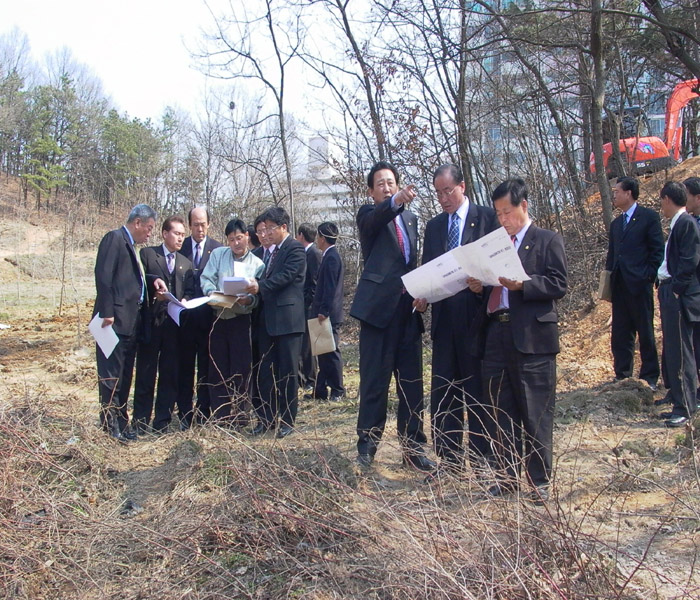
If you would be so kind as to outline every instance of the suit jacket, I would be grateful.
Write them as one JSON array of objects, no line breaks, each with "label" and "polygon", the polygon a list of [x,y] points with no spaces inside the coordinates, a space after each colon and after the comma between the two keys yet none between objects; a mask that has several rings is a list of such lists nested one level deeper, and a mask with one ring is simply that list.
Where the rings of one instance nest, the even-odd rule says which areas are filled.
[{"label": "suit jacket", "polygon": [[[365,204],[359,210],[357,216],[364,266],[351,308],[350,315],[375,327],[384,328],[388,326],[397,308],[403,288],[401,276],[417,267],[417,220],[415,215],[401,206],[397,212],[391,208],[391,198],[378,204]],[[393,220],[397,215],[401,218],[408,234],[410,256],[408,265],[400,249]]]},{"label": "suit jacket", "polygon": [[103,318],[114,318],[113,330],[120,335],[133,335],[141,299],[143,282],[135,251],[125,227],[106,233],[101,241],[98,249],[95,266],[95,277],[97,293],[94,307],[93,316],[97,314]]},{"label": "suit jacket", "polygon": [[194,268],[193,262],[194,260],[192,249],[192,239],[190,235],[184,241],[180,253],[188,259],[189,259],[192,264],[193,273],[195,288],[195,297],[199,297],[203,296],[200,284],[200,279],[201,273],[204,269],[207,263],[212,250],[221,246],[221,243],[212,238],[207,236],[200,260],[199,268]]},{"label": "suit jacket", "polygon": [[[479,310],[482,300],[482,295],[477,295],[466,288],[453,297],[432,304],[431,336],[434,340],[437,327],[452,328],[464,332],[468,330],[472,318]],[[461,245],[473,242],[500,227],[493,208],[476,205],[470,202],[461,238]],[[448,251],[447,242],[449,215],[443,212],[429,221],[426,226],[422,260],[423,265]],[[449,306],[461,307],[460,309],[448,311]],[[448,319],[444,324],[440,317]]]},{"label": "suit jacket", "polygon": [[163,250],[163,245],[142,248],[140,252],[141,259],[148,282],[148,304],[152,325],[160,325],[168,318],[167,309],[167,302],[158,301],[155,296],[155,289],[152,284],[155,279],[159,278],[166,282],[168,289],[177,299],[190,298],[194,297],[195,287],[192,263],[180,253],[175,252],[175,262],[173,273],[169,273],[167,266],[167,260]]},{"label": "suit jacket", "polygon": [[511,326],[515,347],[519,352],[527,354],[553,354],[559,352],[558,313],[555,301],[563,297],[567,288],[567,263],[563,240],[559,233],[537,227],[531,224],[518,249],[518,253],[525,271],[532,279],[523,282],[523,290],[508,293],[511,318]]},{"label": "suit jacket", "polygon": [[681,213],[670,232],[666,249],[667,267],[670,275],[673,292],[678,295],[679,303],[686,319],[691,322],[700,322],[700,234],[695,218],[686,213]]},{"label": "suit jacket", "polygon": [[322,258],[322,254],[315,244],[311,244],[305,251],[307,268],[306,269],[304,288],[304,298],[305,306],[310,308],[313,302],[317,283],[318,272]]},{"label": "suit jacket", "polygon": [[651,209],[638,205],[634,212],[630,221],[623,232],[624,215],[620,215],[611,222],[609,237],[609,244],[606,262],[606,270],[611,271],[613,283],[617,277],[622,277],[626,287],[633,294],[641,293],[645,287],[651,285],[655,280],[664,255],[663,233],[661,228],[659,215]]},{"label": "suit jacket", "polygon": [[304,297],[304,285],[306,266],[306,259],[303,246],[292,237],[288,236],[280,247],[278,246],[267,271],[259,281],[259,291],[262,301],[262,307],[267,331],[270,336],[276,336],[295,333],[304,333],[306,324]]},{"label": "suit jacket", "polygon": [[335,246],[329,247],[323,256],[318,273],[318,279],[312,305],[309,314],[310,319],[321,314],[330,318],[333,326],[343,323],[343,296],[344,268],[342,260]]}]

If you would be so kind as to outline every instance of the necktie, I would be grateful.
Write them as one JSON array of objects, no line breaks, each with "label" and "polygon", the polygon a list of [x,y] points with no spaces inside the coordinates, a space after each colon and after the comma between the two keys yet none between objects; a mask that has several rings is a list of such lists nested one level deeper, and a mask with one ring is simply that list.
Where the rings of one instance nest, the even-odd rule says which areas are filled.
[{"label": "necktie", "polygon": [[167,258],[167,265],[169,273],[173,274],[172,273],[174,269],[174,260],[175,258],[174,253],[168,253]]},{"label": "necktie", "polygon": [[265,249],[264,252],[263,261],[266,267],[269,265],[270,259],[270,251],[269,249]]},{"label": "necktie", "polygon": [[275,258],[278,251],[278,250],[277,246],[272,252],[269,257],[269,261],[266,270],[266,276],[268,276],[271,270]]},{"label": "necktie", "polygon": [[451,220],[448,233],[448,251],[458,247],[460,242],[459,238],[460,228],[460,219],[459,214],[455,213],[451,216]]},{"label": "necktie", "polygon": [[200,245],[198,242],[195,247],[194,264],[194,268],[198,268],[200,263],[201,257],[200,249]]},{"label": "necktie", "polygon": [[[491,291],[487,304],[487,312],[490,314],[498,311],[501,306],[501,302],[503,293],[503,286],[494,286]],[[516,236],[511,236],[511,242],[515,245],[516,240]]]},{"label": "necktie", "polygon": [[623,231],[625,230],[628,224],[628,220],[629,218],[627,213],[623,213]]},{"label": "necktie", "polygon": [[406,257],[405,247],[405,243],[402,231],[398,224],[397,219],[400,217],[396,217],[393,221],[395,227],[399,248],[401,252],[402,256]]}]

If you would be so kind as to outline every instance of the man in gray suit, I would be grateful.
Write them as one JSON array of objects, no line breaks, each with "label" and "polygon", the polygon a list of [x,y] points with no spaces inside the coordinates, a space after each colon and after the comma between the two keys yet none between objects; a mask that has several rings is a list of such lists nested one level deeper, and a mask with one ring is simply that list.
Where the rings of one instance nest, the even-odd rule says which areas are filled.
[{"label": "man in gray suit", "polygon": [[360,321],[360,403],[357,428],[358,463],[363,467],[369,467],[373,461],[386,424],[389,385],[393,374],[396,381],[398,398],[397,430],[405,464],[423,471],[431,471],[436,464],[426,457],[424,447],[426,439],[423,429],[423,385],[421,336],[424,330],[421,314],[413,310],[413,299],[405,290],[400,277],[417,267],[417,217],[405,208],[417,196],[413,184],[399,190],[399,175],[395,167],[387,162],[379,162],[373,166],[368,175],[368,192],[374,203],[364,205],[358,210],[357,219],[364,262],[364,267],[349,314]]}]

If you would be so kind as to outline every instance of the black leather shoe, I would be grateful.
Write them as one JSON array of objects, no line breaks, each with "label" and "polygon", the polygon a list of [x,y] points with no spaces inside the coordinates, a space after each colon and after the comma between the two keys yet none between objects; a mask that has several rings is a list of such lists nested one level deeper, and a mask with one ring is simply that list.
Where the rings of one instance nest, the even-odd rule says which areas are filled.
[{"label": "black leather shoe", "polygon": [[276,436],[277,439],[282,439],[288,436],[294,432],[294,428],[290,425],[284,424],[279,427]]},{"label": "black leather shoe", "polygon": [[414,453],[410,454],[404,454],[403,457],[402,464],[424,472],[431,472],[437,469],[437,463],[431,460],[423,453]]},{"label": "black leather shoe", "polygon": [[129,426],[127,426],[121,434],[123,438],[127,441],[135,441],[139,438],[138,437],[136,430],[135,430]]},{"label": "black leather shoe", "polygon": [[689,419],[687,417],[680,415],[673,415],[667,419],[666,419],[665,423],[666,427],[673,428],[677,428],[685,426]]},{"label": "black leather shoe", "polygon": [[259,436],[263,435],[269,431],[270,427],[261,423],[259,423],[248,433],[252,436]]},{"label": "black leather shoe", "polygon": [[304,399],[309,400],[324,400],[327,398],[322,398],[317,396],[312,393],[305,393],[303,396]]},{"label": "black leather shoe", "polygon": [[487,495],[492,498],[496,498],[508,496],[514,493],[515,489],[513,486],[507,485],[503,483],[497,483],[488,488]]},{"label": "black leather shoe", "polygon": [[339,402],[343,400],[344,399],[344,395],[331,395],[330,398],[330,402]]},{"label": "black leather shoe", "polygon": [[672,402],[671,394],[670,389],[663,398],[654,401],[654,406],[661,406],[667,404],[671,404]]},{"label": "black leather shoe", "polygon": [[549,500],[550,496],[549,490],[547,486],[537,486],[531,491],[526,495],[526,499],[532,503],[537,506],[543,506]]},{"label": "black leather shoe", "polygon": [[367,453],[358,453],[356,461],[361,468],[370,468],[374,460],[374,455]]}]

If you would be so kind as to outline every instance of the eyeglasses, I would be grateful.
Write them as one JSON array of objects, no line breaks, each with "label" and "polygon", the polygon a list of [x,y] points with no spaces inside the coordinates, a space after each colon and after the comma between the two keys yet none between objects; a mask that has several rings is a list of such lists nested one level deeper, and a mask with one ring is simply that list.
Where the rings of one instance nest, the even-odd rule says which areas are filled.
[{"label": "eyeglasses", "polygon": [[451,196],[454,192],[458,186],[454,186],[452,189],[448,190],[442,190],[436,191],[436,195],[438,199]]},{"label": "eyeglasses", "polygon": [[274,227],[266,228],[262,228],[256,231],[257,235],[260,236],[264,236],[274,231],[280,227],[281,226],[272,226]]}]

